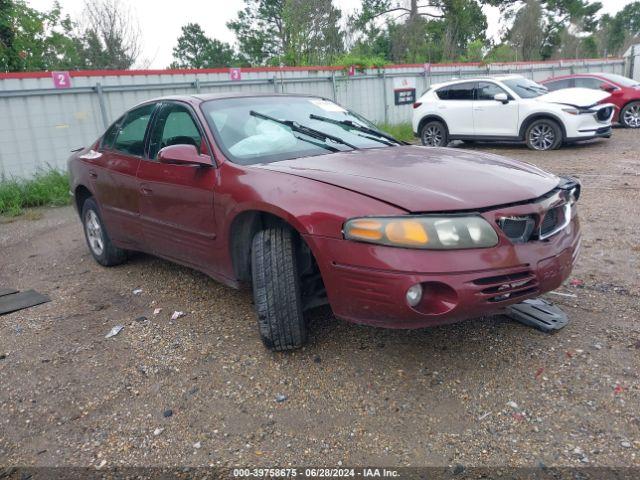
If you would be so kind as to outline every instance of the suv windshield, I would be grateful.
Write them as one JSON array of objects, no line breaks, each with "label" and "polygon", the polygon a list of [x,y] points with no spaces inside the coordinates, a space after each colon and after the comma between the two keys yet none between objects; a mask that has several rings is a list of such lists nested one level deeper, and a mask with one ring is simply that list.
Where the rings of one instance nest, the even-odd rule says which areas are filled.
[{"label": "suv windshield", "polygon": [[321,98],[303,97],[264,96],[266,97],[241,97],[206,101],[202,105],[202,109],[218,143],[230,160],[242,164],[265,163],[289,159],[357,149],[388,147],[399,143],[377,129],[373,124],[357,114],[353,113],[330,101]]},{"label": "suv windshield", "polygon": [[598,75],[602,77],[620,85],[626,87],[638,86],[640,83],[637,81],[630,78],[615,74],[607,73],[603,73]]},{"label": "suv windshield", "polygon": [[520,98],[534,98],[548,93],[548,89],[545,87],[537,83],[525,78],[513,78],[502,81],[503,83],[515,92]]}]

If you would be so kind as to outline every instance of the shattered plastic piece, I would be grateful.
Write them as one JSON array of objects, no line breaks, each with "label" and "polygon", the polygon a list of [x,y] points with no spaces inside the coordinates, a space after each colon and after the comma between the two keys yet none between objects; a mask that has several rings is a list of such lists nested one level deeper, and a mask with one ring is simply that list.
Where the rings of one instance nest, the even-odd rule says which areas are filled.
[{"label": "shattered plastic piece", "polygon": [[185,313],[181,311],[174,311],[174,312],[171,317],[171,320],[176,320],[186,315],[185,314]]},{"label": "shattered plastic piece", "polygon": [[201,447],[201,442],[197,442],[193,444],[193,448],[198,449],[202,448]]},{"label": "shattered plastic piece", "polygon": [[541,376],[544,371],[544,367],[539,367],[535,374],[535,378],[537,379]]},{"label": "shattered plastic piece", "polygon": [[624,392],[624,387],[617,383],[614,389],[614,393],[617,394],[622,394],[620,393]]},{"label": "shattered plastic piece", "polygon": [[575,298],[578,296],[575,294],[566,293],[560,292],[553,291],[549,292],[549,293],[554,295],[566,297]]},{"label": "shattered plastic piece", "polygon": [[164,428],[156,428],[153,433],[155,435],[153,436],[158,436],[163,432]]},{"label": "shattered plastic piece", "polygon": [[154,316],[157,315],[162,312],[162,308],[155,308],[153,314]]},{"label": "shattered plastic piece", "polygon": [[144,291],[141,289],[134,289],[132,293],[135,295],[139,295]]},{"label": "shattered plastic piece", "polygon": [[507,307],[507,316],[521,323],[538,329],[547,333],[557,330],[559,330],[567,325],[569,321],[568,317],[562,310],[546,300],[539,298],[525,300],[520,303]]},{"label": "shattered plastic piece", "polygon": [[581,287],[579,286],[584,286],[584,281],[583,281],[579,279],[575,279],[575,278],[571,280],[570,283],[571,286],[576,286]]},{"label": "shattered plastic piece", "polygon": [[113,327],[105,337],[107,339],[117,335],[123,330],[124,326],[120,325],[117,325]]},{"label": "shattered plastic piece", "polygon": [[282,394],[277,394],[275,399],[277,403],[281,403],[287,400],[288,397],[286,395]]}]

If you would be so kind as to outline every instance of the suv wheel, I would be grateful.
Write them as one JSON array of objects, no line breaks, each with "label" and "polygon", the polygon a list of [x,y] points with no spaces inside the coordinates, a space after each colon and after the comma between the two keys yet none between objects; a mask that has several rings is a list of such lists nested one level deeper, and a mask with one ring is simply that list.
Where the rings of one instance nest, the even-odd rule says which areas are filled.
[{"label": "suv wheel", "polygon": [[82,210],[82,221],[84,229],[86,241],[93,258],[100,264],[104,266],[114,266],[123,263],[127,258],[126,251],[119,248],[113,245],[104,226],[96,203],[93,198],[89,198],[84,202]]},{"label": "suv wheel", "polygon": [[430,147],[445,147],[448,143],[448,136],[446,127],[441,121],[430,121],[423,126],[420,135],[422,145]]},{"label": "suv wheel", "polygon": [[640,102],[632,102],[623,108],[620,114],[620,118],[621,122],[625,127],[630,128],[640,128]]},{"label": "suv wheel", "polygon": [[266,347],[276,351],[292,350],[303,346],[307,340],[306,327],[303,316],[302,302],[296,255],[296,244],[293,232],[285,227],[272,227],[259,232],[254,236],[252,244],[252,274],[254,301],[258,319],[259,332]]},{"label": "suv wheel", "polygon": [[560,128],[555,121],[543,119],[533,121],[526,131],[525,137],[527,146],[531,149],[541,151],[552,150],[558,148],[562,142],[562,133]]}]

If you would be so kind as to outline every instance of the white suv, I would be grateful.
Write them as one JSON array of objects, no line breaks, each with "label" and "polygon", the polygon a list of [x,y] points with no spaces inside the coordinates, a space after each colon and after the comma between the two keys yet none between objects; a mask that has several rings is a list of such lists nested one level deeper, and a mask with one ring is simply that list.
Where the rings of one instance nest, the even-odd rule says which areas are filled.
[{"label": "white suv", "polygon": [[413,132],[421,138],[423,146],[446,146],[451,140],[506,141],[524,142],[533,150],[548,150],[558,148],[562,144],[602,137],[609,138],[611,134],[611,122],[614,112],[614,105],[597,103],[608,97],[609,93],[581,88],[564,89],[549,93],[547,88],[521,76],[511,75],[500,77],[457,80],[431,86],[414,104]]}]

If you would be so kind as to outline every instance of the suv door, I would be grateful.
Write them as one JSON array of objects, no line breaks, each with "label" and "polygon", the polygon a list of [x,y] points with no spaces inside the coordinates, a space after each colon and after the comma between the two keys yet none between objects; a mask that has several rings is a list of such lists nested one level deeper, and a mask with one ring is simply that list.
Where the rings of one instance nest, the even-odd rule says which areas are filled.
[{"label": "suv door", "polygon": [[446,121],[450,136],[454,136],[458,135],[469,136],[474,134],[474,130],[472,113],[475,82],[466,82],[446,86],[441,88],[435,92],[440,100],[437,104],[437,113]]},{"label": "suv door", "polygon": [[159,150],[170,145],[186,144],[194,145],[202,155],[211,152],[200,124],[190,107],[186,104],[175,102],[163,102],[156,115],[149,137],[149,156],[141,162],[138,174],[141,222],[144,230],[145,245],[155,254],[208,271],[215,270],[214,259],[214,242],[216,235],[214,212],[214,189],[217,173],[216,167],[158,163],[157,158]]},{"label": "suv door", "polygon": [[[474,135],[481,136],[517,137],[518,133],[518,126],[519,106],[512,96],[497,84],[489,81],[478,81],[473,108]],[[507,95],[508,103],[495,100],[495,95],[501,93]]]},{"label": "suv door", "polygon": [[133,248],[138,246],[142,240],[138,222],[139,208],[138,184],[136,175],[140,162],[144,155],[145,137],[156,103],[150,103],[131,110],[112,125],[104,135],[98,150],[101,156],[88,159],[90,176],[93,190],[98,202],[104,222],[111,237],[117,241]]}]

